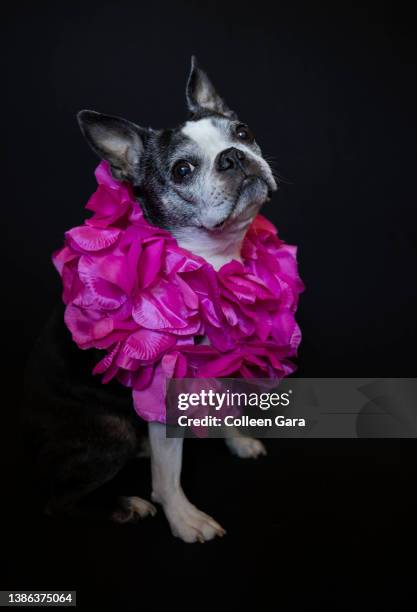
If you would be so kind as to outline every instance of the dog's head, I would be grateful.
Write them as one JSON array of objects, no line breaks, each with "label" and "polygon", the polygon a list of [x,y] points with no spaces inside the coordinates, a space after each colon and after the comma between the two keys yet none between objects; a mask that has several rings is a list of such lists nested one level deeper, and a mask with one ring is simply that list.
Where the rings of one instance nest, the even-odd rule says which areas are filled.
[{"label": "dog's head", "polygon": [[202,228],[210,232],[217,232],[237,220],[250,221],[277,186],[269,165],[265,160],[250,128],[239,120],[217,93],[208,77],[193,57],[191,69],[186,88],[186,96],[189,113],[188,121],[175,128],[158,130],[141,127],[127,120],[86,110],[79,112],[78,118],[81,129],[89,144],[98,155],[109,162],[114,177],[131,183],[148,221],[157,226],[172,230],[179,228]]}]

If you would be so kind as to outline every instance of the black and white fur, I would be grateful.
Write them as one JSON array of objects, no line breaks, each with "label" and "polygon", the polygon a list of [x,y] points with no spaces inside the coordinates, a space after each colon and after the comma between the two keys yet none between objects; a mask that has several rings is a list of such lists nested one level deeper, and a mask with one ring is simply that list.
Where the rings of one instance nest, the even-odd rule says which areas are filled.
[{"label": "black and white fur", "polygon": [[[126,120],[90,111],[81,111],[78,116],[80,127],[89,144],[98,155],[109,162],[114,178],[130,182],[148,222],[171,231],[180,245],[203,257],[217,269],[232,259],[240,259],[240,248],[249,224],[277,186],[270,168],[251,132],[219,96],[205,73],[193,58],[186,90],[189,119],[176,128],[159,130],[143,128]],[[95,351],[81,351],[75,347],[64,325],[62,308],[58,308],[38,342],[28,367],[26,382],[26,400],[29,441],[35,453],[37,470],[47,498],[46,510],[52,514],[77,514],[91,511],[89,504],[95,491],[108,482],[139,452],[140,422],[132,408],[128,390],[117,383],[104,386],[90,374],[92,365],[98,359]],[[190,503],[181,488],[180,480],[183,440],[166,438],[164,425],[149,423],[149,435],[152,475],[152,500],[162,506],[174,534],[186,542],[205,541],[224,534],[222,526]],[[117,522],[127,522],[156,512],[153,504],[137,497],[117,497],[97,509]],[[239,457],[256,457],[266,452],[260,441],[244,437],[232,437],[226,443]]]}]

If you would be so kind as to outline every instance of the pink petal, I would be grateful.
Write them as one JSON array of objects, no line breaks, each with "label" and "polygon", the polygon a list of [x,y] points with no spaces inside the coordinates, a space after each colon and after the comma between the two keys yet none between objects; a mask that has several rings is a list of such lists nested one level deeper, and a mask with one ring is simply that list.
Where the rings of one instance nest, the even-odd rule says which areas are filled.
[{"label": "pink petal", "polygon": [[131,335],[126,341],[122,349],[127,355],[133,358],[148,361],[153,360],[160,356],[162,353],[175,344],[175,339],[172,335],[157,332],[145,329],[142,329]]},{"label": "pink petal", "polygon": [[77,246],[86,251],[98,251],[107,248],[115,243],[120,234],[121,230],[113,228],[109,229],[97,228],[85,225],[74,228],[68,231],[67,234]]},{"label": "pink petal", "polygon": [[70,304],[66,307],[64,318],[67,326],[72,334],[73,338],[78,345],[86,347],[93,347],[98,340],[108,335],[113,329],[113,321],[109,318],[103,318],[101,313],[98,315],[92,312],[78,308]]},{"label": "pink petal", "polygon": [[164,423],[166,419],[165,399],[166,389],[166,377],[160,365],[155,369],[151,383],[145,388],[141,390],[133,390],[133,396],[134,408],[138,415],[147,421],[151,422],[156,421]]},{"label": "pink petal", "polygon": [[103,373],[110,368],[111,365],[113,364],[114,358],[118,351],[121,343],[116,343],[113,349],[101,360],[97,363],[93,370],[93,374]]},{"label": "pink petal", "polygon": [[[127,297],[124,291],[118,286],[102,277],[112,278],[118,282],[122,282],[121,275],[124,264],[121,259],[110,256],[106,257],[104,261],[90,256],[82,256],[79,261],[78,266],[79,277],[88,291],[80,301],[93,300],[99,308],[108,309],[115,309],[119,307],[126,301]],[[105,263],[108,261],[108,269]]]},{"label": "pink petal", "polygon": [[164,240],[159,238],[144,245],[139,261],[137,273],[138,275],[138,285],[144,288],[148,287],[155,279],[161,268],[164,249]]},{"label": "pink petal", "polygon": [[140,325],[149,329],[170,329],[185,328],[187,325],[187,311],[181,296],[176,287],[166,281],[162,280],[151,289],[143,291],[139,294],[137,299],[132,309],[132,315],[135,321]]}]

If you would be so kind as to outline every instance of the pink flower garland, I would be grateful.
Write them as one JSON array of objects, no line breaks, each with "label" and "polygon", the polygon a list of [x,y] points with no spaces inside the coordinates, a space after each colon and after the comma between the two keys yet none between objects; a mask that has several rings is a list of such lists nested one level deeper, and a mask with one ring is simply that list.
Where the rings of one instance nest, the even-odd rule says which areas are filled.
[{"label": "pink flower garland", "polygon": [[[293,372],[296,368],[287,358],[296,355],[301,336],[294,314],[303,284],[297,273],[296,248],[280,241],[274,226],[260,215],[255,218],[245,237],[242,250],[243,264],[234,260],[224,265],[217,271],[204,259],[180,247],[169,232],[153,226],[146,221],[128,185],[112,179],[107,163],[101,162],[96,171],[98,188],[85,207],[94,213],[85,223],[66,232],[65,246],[53,254],[53,262],[63,280],[63,300],[66,306],[65,322],[80,349],[96,348],[106,350],[105,355],[92,372],[103,374],[103,383],[115,377],[123,384],[132,388],[135,411],[145,420],[165,422],[165,387],[167,379],[173,377],[204,378],[209,377],[280,378]],[[195,344],[196,336],[207,336],[209,344]]]}]

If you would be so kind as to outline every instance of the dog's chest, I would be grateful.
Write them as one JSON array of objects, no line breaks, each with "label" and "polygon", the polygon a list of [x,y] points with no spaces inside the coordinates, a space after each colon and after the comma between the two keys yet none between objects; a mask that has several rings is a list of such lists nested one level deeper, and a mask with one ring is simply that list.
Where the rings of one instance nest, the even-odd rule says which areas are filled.
[{"label": "dog's chest", "polygon": [[204,258],[207,262],[211,264],[216,271],[220,269],[225,264],[233,260],[241,261],[240,248],[240,244],[236,245],[232,248],[229,248],[224,251],[218,251],[212,244],[197,240],[184,244],[178,243],[183,247],[197,255]]},{"label": "dog's chest", "polygon": [[215,270],[219,270],[223,265],[233,260],[242,261],[241,256],[241,248],[243,237],[245,232],[240,231],[236,232],[231,232],[227,234],[209,235],[205,232],[198,231],[198,228],[186,228],[173,231],[173,233],[179,245],[198,256],[203,257],[206,261],[212,265]]}]

